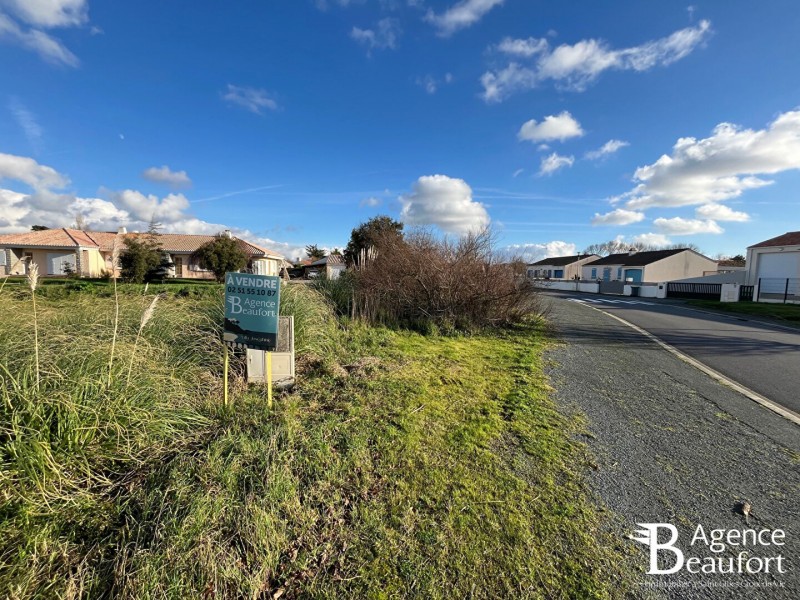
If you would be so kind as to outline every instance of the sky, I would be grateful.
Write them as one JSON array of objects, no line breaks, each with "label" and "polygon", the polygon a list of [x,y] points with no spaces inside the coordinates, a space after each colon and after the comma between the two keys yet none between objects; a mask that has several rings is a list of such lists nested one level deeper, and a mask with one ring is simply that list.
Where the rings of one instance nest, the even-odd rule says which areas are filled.
[{"label": "sky", "polygon": [[226,228],[294,259],[310,244],[342,249],[354,227],[379,213],[453,237],[490,226],[500,248],[534,259],[576,253],[591,244],[614,239],[653,244],[693,244],[710,256],[744,254],[746,247],[800,227],[800,7],[795,0],[678,2],[570,0],[193,0],[100,2],[96,0],[0,0],[0,233],[26,231],[33,225],[71,226],[79,216],[92,230],[143,230],[153,218],[168,232],[214,234]]}]

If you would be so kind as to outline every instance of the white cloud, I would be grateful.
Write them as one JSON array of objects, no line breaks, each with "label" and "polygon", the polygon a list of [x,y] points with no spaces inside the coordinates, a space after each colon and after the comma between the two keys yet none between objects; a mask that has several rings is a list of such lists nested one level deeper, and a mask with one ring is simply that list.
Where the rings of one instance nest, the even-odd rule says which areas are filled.
[{"label": "white cloud", "polygon": [[506,247],[506,253],[512,256],[517,256],[529,263],[538,261],[545,258],[576,255],[577,253],[577,248],[575,244],[557,240],[544,243],[515,244]]},{"label": "white cloud", "polygon": [[800,109],[781,114],[763,130],[743,129],[733,124],[723,123],[717,126],[710,137],[699,140],[691,137],[681,138],[675,144],[671,155],[664,155],[654,163],[637,169],[634,175],[635,188],[612,201],[626,200],[627,208],[670,207],[715,203],[739,196],[747,190],[770,185],[772,181],[758,176],[775,174],[783,171],[800,169]]},{"label": "white cloud", "polygon": [[500,45],[508,49],[517,49],[513,56],[535,59],[529,63],[510,62],[505,68],[487,71],[480,79],[484,89],[483,97],[486,102],[498,102],[515,92],[532,88],[551,79],[560,88],[582,91],[605,71],[610,69],[619,70],[645,71],[657,66],[666,66],[686,57],[710,35],[710,22],[704,19],[695,27],[689,27],[675,32],[669,36],[637,46],[618,50],[610,49],[603,40],[590,39],[580,41],[572,45],[563,44],[551,50],[547,39],[530,38],[523,40],[504,39]]},{"label": "white cloud", "polygon": [[153,220],[167,224],[182,220],[185,216],[185,212],[190,206],[189,200],[182,194],[170,194],[161,199],[154,195],[146,195],[138,191],[128,189],[117,192],[111,192],[110,198],[113,203],[129,212],[133,219],[145,222]]},{"label": "white cloud", "polygon": [[187,187],[192,185],[191,180],[185,171],[172,171],[167,165],[160,167],[151,167],[145,170],[142,174],[143,177],[151,182],[167,184],[173,187]]},{"label": "white cloud", "polygon": [[595,213],[591,221],[591,225],[626,225],[636,223],[644,220],[646,214],[635,211],[630,211],[623,209],[616,209],[612,211],[604,214]]},{"label": "white cloud", "polygon": [[435,94],[442,84],[450,84],[454,79],[452,73],[446,73],[441,80],[430,74],[423,77],[418,77],[416,80],[416,84],[424,88],[428,94]]},{"label": "white cloud", "polygon": [[587,152],[585,156],[590,160],[596,160],[607,156],[616,152],[624,147],[629,146],[629,142],[613,139],[607,142],[600,148],[598,150]]},{"label": "white cloud", "polygon": [[545,175],[549,175],[563,168],[572,166],[574,162],[574,156],[562,156],[554,152],[550,155],[544,158],[542,158],[539,173],[540,176]]},{"label": "white cloud", "polygon": [[379,21],[374,29],[362,29],[354,26],[349,36],[358,42],[366,46],[369,54],[375,49],[396,49],[398,39],[402,32],[398,20],[393,18],[384,18]]},{"label": "white cloud", "polygon": [[463,0],[450,7],[445,12],[438,15],[431,10],[426,13],[425,20],[439,29],[439,35],[446,37],[461,29],[469,27],[476,23],[495,7],[503,4],[504,0]]},{"label": "white cloud", "polygon": [[633,237],[632,241],[637,244],[642,244],[646,246],[657,247],[662,247],[672,245],[672,242],[669,238],[662,234],[654,233],[650,232],[650,233],[641,234]]},{"label": "white cloud", "polygon": [[379,198],[373,197],[369,197],[364,199],[359,203],[359,207],[363,208],[364,207],[376,207],[381,206],[382,202]]},{"label": "white cloud", "polygon": [[257,88],[227,84],[227,91],[222,95],[223,99],[231,104],[239,106],[256,114],[263,114],[264,109],[276,111],[279,107],[276,101],[266,90]]},{"label": "white cloud", "polygon": [[57,39],[38,29],[31,29],[25,30],[18,24],[0,12],[0,40],[4,39],[28,49],[38,54],[41,58],[50,63],[75,67],[79,65],[79,59]]},{"label": "white cloud", "polygon": [[460,235],[479,230],[488,225],[490,218],[483,204],[473,200],[471,187],[463,180],[442,175],[422,176],[414,184],[410,194],[400,196],[399,200],[402,206],[400,217],[404,223],[414,226],[434,225],[446,233]]},{"label": "white cloud", "polygon": [[516,178],[524,172],[524,170],[523,168],[519,168],[513,173],[512,177],[515,178]]},{"label": "white cloud", "polygon": [[534,142],[538,142],[556,140],[563,141],[570,138],[582,136],[584,133],[578,121],[574,119],[568,111],[564,111],[558,115],[550,115],[545,117],[543,121],[537,122],[534,118],[523,124],[518,133],[518,139]]},{"label": "white cloud", "polygon": [[717,223],[712,220],[684,219],[680,217],[668,218],[657,218],[652,222],[661,233],[672,235],[716,234],[724,233],[724,231]]},{"label": "white cloud", "polygon": [[69,183],[69,179],[59,173],[51,167],[40,164],[32,158],[0,153],[0,182],[4,179],[16,180],[24,183],[37,190],[42,190],[55,188],[60,189],[66,187]]},{"label": "white cloud", "polygon": [[711,219],[717,221],[722,221],[745,222],[750,220],[750,217],[747,213],[733,210],[727,206],[719,204],[711,203],[695,208],[696,216],[703,219]]},{"label": "white cloud", "polygon": [[549,49],[549,45],[546,39],[539,38],[515,39],[506,36],[496,47],[498,51],[509,55],[529,58],[533,56],[544,52]]},{"label": "white cloud", "polygon": [[21,20],[33,26],[48,28],[56,27],[75,26],[81,25],[88,20],[88,0],[0,0],[0,8],[5,8]]}]

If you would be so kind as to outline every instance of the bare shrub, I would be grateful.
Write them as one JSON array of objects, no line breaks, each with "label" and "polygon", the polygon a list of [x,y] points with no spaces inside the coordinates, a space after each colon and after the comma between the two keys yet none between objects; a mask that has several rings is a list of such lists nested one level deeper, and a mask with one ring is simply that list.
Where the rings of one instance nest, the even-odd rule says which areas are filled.
[{"label": "bare shrub", "polygon": [[369,259],[358,266],[353,275],[354,282],[352,316],[383,324],[409,326],[426,330],[433,326],[446,328],[469,329],[517,322],[537,309],[536,295],[525,276],[525,264],[520,260],[503,258],[493,250],[493,237],[489,230],[467,235],[456,240],[439,238],[424,230],[410,233],[403,237],[387,236],[377,241]]}]

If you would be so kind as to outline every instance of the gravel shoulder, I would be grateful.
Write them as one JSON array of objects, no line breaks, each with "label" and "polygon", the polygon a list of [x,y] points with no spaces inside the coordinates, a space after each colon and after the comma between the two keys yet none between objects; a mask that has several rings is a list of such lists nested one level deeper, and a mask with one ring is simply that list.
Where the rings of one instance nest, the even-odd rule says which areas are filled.
[{"label": "gravel shoulder", "polygon": [[[584,414],[588,419],[586,441],[599,466],[590,476],[590,483],[601,501],[616,514],[615,533],[624,538],[635,533],[636,523],[673,523],[681,533],[678,544],[688,555],[734,557],[743,549],[761,557],[782,554],[789,571],[781,575],[751,575],[689,574],[684,570],[673,575],[647,575],[648,547],[630,540],[639,570],[642,597],[685,598],[800,598],[800,428],[715,381],[620,322],[580,304],[553,298],[549,318],[560,343],[547,353],[547,371],[561,408]],[[706,529],[784,529],[787,541],[783,547],[753,548],[730,547],[716,556],[705,547],[688,545],[699,523]],[[745,500],[753,506],[749,526],[735,507]],[[654,589],[647,584],[664,586]]]}]

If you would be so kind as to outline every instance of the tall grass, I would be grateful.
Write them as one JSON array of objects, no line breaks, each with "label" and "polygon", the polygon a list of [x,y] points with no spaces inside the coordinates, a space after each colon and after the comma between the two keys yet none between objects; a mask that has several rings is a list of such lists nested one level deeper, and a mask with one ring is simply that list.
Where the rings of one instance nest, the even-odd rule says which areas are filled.
[{"label": "tall grass", "polygon": [[113,332],[112,341],[109,359],[108,376],[108,385],[111,385],[112,370],[119,322],[119,298],[117,286],[119,260],[120,250],[119,234],[114,240],[112,247],[111,266],[111,277],[113,281],[115,306],[114,328]]}]

